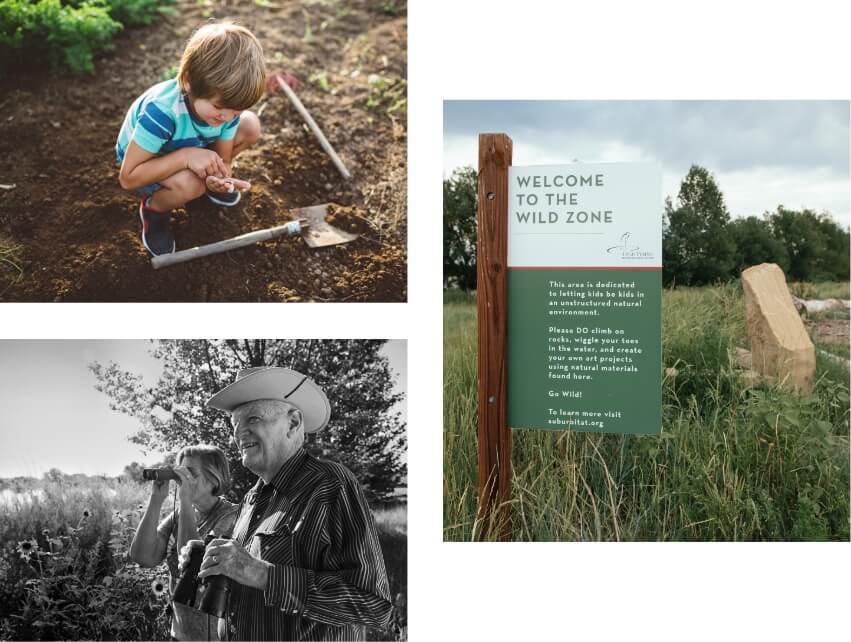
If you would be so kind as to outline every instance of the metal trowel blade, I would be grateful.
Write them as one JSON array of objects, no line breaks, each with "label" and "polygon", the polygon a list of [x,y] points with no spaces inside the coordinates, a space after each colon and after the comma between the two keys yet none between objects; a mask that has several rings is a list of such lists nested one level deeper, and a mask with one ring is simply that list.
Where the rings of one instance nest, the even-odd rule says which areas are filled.
[{"label": "metal trowel blade", "polygon": [[358,235],[344,231],[327,223],[325,219],[328,213],[328,204],[312,206],[292,210],[291,215],[295,218],[309,220],[309,225],[302,231],[302,237],[309,247],[314,248],[347,243],[357,239]]}]

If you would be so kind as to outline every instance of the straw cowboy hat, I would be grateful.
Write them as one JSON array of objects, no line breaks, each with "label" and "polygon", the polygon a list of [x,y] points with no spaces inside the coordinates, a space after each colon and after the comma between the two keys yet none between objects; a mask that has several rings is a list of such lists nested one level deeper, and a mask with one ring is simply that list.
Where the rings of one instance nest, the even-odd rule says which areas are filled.
[{"label": "straw cowboy hat", "polygon": [[252,367],[238,371],[235,381],[218,392],[207,401],[207,406],[229,412],[241,405],[255,400],[270,399],[285,401],[292,404],[302,412],[305,433],[320,431],[329,422],[331,411],[329,402],[323,390],[307,376],[291,369],[280,367]]}]

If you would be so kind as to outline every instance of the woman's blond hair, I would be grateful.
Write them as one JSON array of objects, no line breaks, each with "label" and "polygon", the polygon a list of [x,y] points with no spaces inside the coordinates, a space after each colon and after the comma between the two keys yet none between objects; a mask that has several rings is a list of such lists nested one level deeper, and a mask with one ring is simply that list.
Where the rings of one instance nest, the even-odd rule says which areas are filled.
[{"label": "woman's blond hair", "polygon": [[176,458],[177,465],[181,465],[185,457],[193,456],[199,459],[203,472],[214,485],[212,492],[213,496],[225,495],[231,487],[231,478],[228,461],[223,452],[217,447],[210,445],[203,444],[192,446],[187,446],[180,450]]},{"label": "woman's blond hair", "polygon": [[202,26],[191,36],[182,56],[178,77],[179,86],[185,91],[189,90],[193,98],[207,99],[217,97],[223,107],[236,110],[246,109],[256,103],[264,93],[266,80],[265,62],[261,45],[255,36],[245,27],[229,22],[218,22]]}]

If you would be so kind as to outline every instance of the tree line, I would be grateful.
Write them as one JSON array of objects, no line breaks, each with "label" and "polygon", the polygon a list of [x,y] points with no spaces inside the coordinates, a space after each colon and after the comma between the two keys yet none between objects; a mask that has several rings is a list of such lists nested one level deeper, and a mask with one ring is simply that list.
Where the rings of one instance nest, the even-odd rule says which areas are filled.
[{"label": "tree line", "polygon": [[[663,237],[663,282],[665,286],[697,286],[739,278],[741,271],[753,265],[767,262],[779,264],[790,281],[849,281],[849,229],[843,229],[826,213],[817,213],[810,209],[792,210],[780,204],[774,212],[766,212],[760,217],[754,216],[732,219],[724,201],[723,195],[712,173],[699,165],[692,165],[680,186],[676,201],[667,197],[662,215]],[[443,210],[444,288],[476,289],[476,219],[477,171],[471,167],[458,168],[443,183]]]},{"label": "tree line", "polygon": [[[405,394],[393,391],[394,376],[387,357],[380,353],[384,340],[161,340],[154,343],[150,353],[164,364],[163,374],[153,387],[146,386],[141,376],[115,363],[93,363],[88,366],[97,380],[95,388],[107,396],[111,408],[137,420],[138,430],[129,440],[147,451],[168,452],[162,464],[172,465],[177,452],[186,445],[207,443],[219,446],[228,457],[232,478],[231,499],[238,502],[258,478],[242,465],[239,451],[231,437],[232,428],[227,414],[205,406],[207,399],[232,381],[238,369],[259,366],[280,366],[294,369],[310,376],[327,394],[332,410],[330,423],[321,431],[306,435],[306,448],[314,455],[340,462],[355,474],[372,504],[392,501],[398,489],[407,483],[406,443],[406,423],[395,407]],[[135,461],[124,469],[125,479],[140,480],[142,466]]]}]

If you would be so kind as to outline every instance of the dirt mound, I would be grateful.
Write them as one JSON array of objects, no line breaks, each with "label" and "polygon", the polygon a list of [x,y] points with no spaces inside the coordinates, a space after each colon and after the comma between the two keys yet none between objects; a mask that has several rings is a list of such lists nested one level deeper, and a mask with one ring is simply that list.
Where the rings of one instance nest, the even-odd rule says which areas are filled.
[{"label": "dirt mound", "polygon": [[[0,257],[13,257],[22,274],[9,267],[0,278],[0,301],[406,301],[406,132],[404,107],[406,22],[405,10],[383,11],[379,2],[347,1],[343,12],[332,3],[236,3],[223,7],[178,0],[175,14],[147,28],[126,31],[117,39],[114,52],[98,60],[94,77],[72,77],[62,74],[14,74],[0,85],[0,157],[8,159],[0,171],[0,183],[16,187],[0,191]],[[284,238],[155,271],[140,241],[137,198],[119,189],[114,143],[130,102],[177,64],[186,39],[195,28],[210,18],[233,18],[255,31],[264,47],[270,71],[290,71],[303,82],[298,94],[354,176],[345,182],[282,93],[268,95],[254,108],[260,115],[264,133],[258,145],[235,159],[234,175],[253,183],[236,208],[220,208],[203,197],[174,212],[172,222],[178,249],[193,247],[291,221],[293,208],[334,202],[333,218],[342,228],[360,235],[353,243],[311,250],[299,238]]]}]

